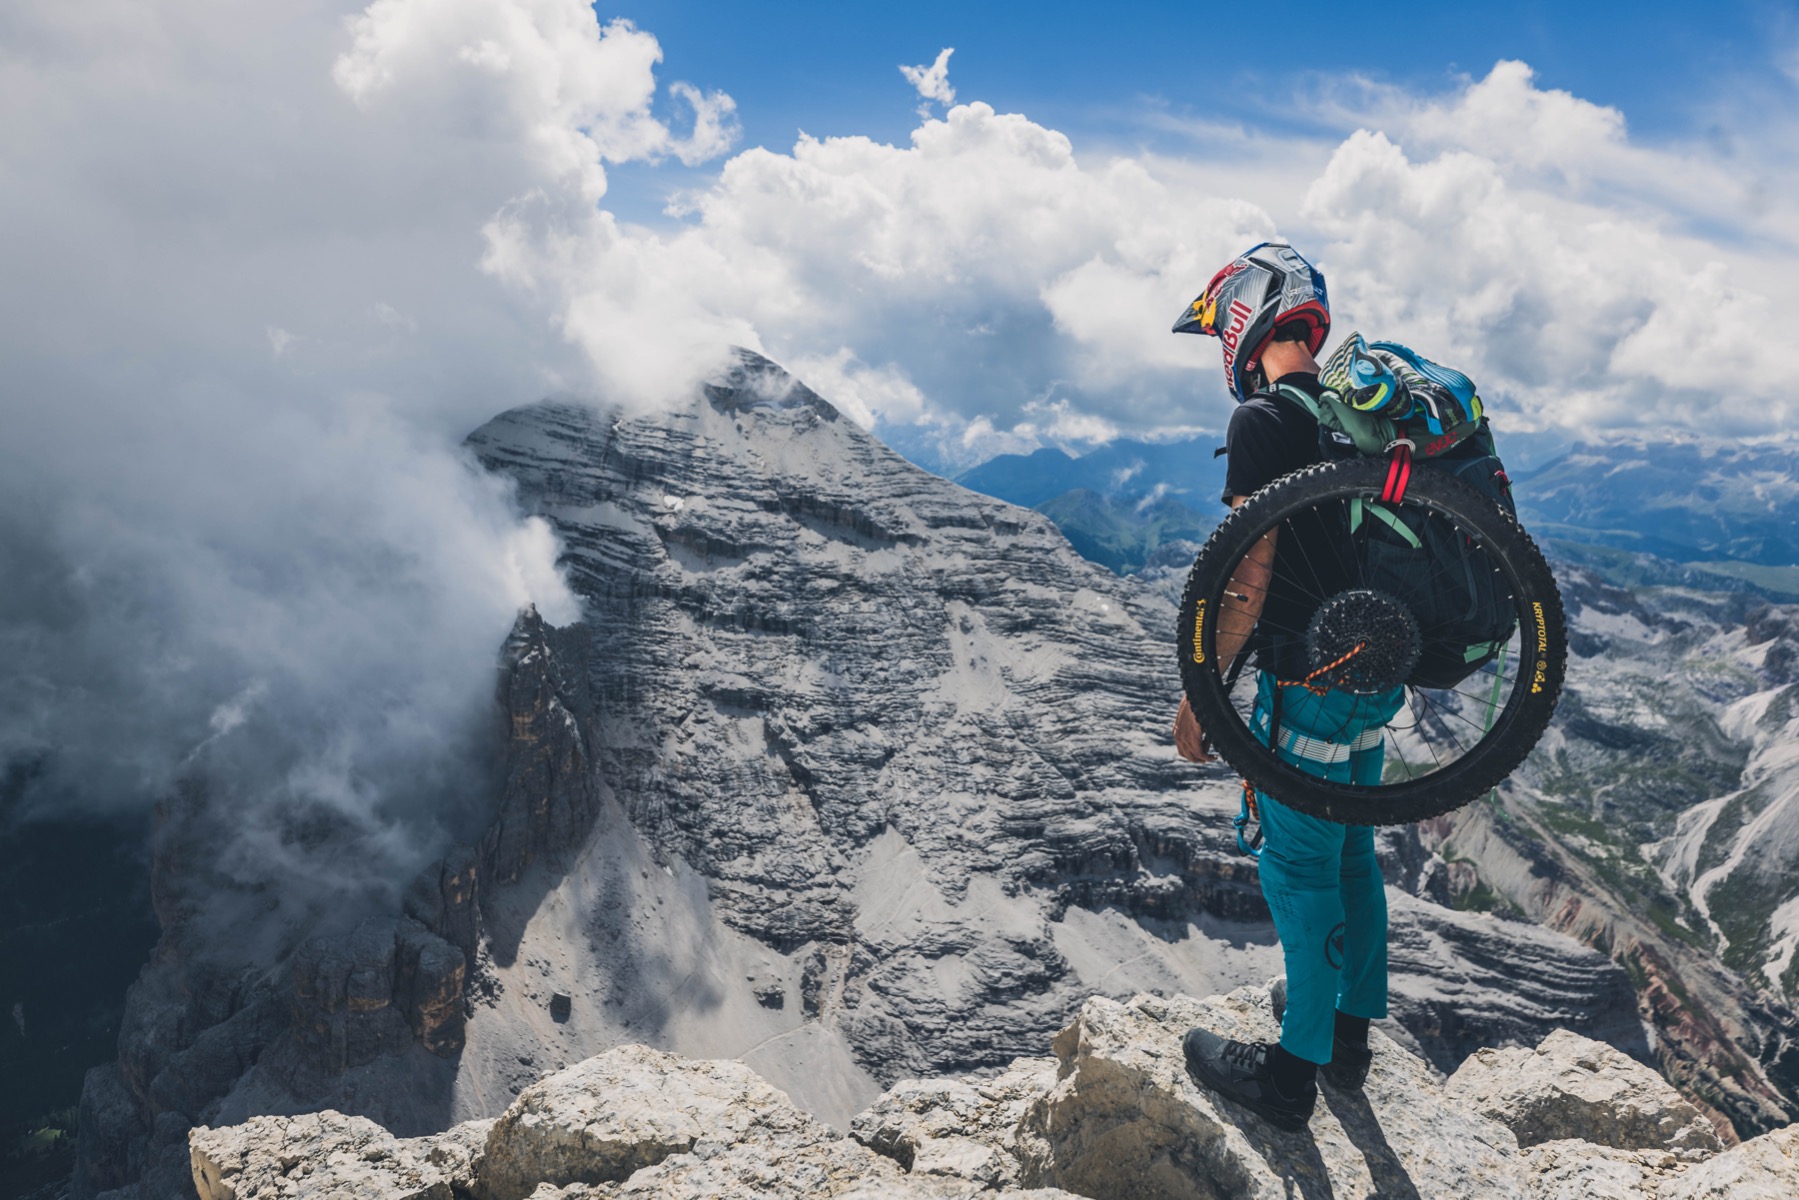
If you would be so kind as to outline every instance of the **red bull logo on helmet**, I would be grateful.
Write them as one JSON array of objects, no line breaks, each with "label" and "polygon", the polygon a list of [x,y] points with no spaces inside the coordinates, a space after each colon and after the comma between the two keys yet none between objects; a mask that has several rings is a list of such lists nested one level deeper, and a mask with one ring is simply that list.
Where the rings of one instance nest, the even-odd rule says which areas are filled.
[{"label": "red bull logo on helmet", "polygon": [[1254,313],[1253,309],[1240,299],[1232,299],[1228,307],[1229,322],[1219,335],[1222,344],[1225,368],[1228,375],[1232,368],[1242,335]]}]

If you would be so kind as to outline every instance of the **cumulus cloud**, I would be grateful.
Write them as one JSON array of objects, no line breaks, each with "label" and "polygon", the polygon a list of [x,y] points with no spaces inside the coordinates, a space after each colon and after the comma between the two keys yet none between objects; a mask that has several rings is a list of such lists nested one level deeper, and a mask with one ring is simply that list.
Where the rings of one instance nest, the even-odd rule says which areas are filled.
[{"label": "cumulus cloud", "polygon": [[927,104],[921,108],[921,113],[928,113],[930,102],[948,106],[955,101],[955,89],[948,83],[948,60],[954,52],[953,46],[941,50],[933,63],[929,67],[901,65],[898,69]]},{"label": "cumulus cloud", "polygon": [[1124,424],[1176,425],[1192,417],[1191,352],[1165,333],[1199,275],[1275,226],[1254,204],[1179,193],[1130,160],[1082,164],[1064,135],[977,101],[921,123],[904,147],[857,137],[800,140],[788,154],[753,148],[727,161],[711,183],[687,193],[676,207],[685,224],[659,232],[623,229],[607,216],[539,203],[490,225],[490,268],[548,305],[567,334],[599,361],[645,361],[645,350],[687,330],[696,340],[681,352],[697,364],[706,339],[744,343],[815,373],[815,384],[903,448],[945,465],[969,464],[998,444],[981,430],[1005,430],[1009,445],[1044,437],[1102,439]]},{"label": "cumulus cloud", "polygon": [[[1274,149],[1258,148],[1252,172],[1260,203],[1241,198],[1231,166],[1143,155],[1083,157],[1062,133],[977,101],[922,119],[906,144],[805,136],[785,154],[760,147],[735,156],[673,207],[681,223],[659,231],[627,230],[589,211],[530,233],[493,226],[493,268],[545,301],[569,336],[597,361],[622,361],[631,345],[679,344],[683,361],[702,362],[705,341],[738,340],[796,365],[896,446],[943,470],[966,466],[990,453],[1056,442],[1076,449],[1121,431],[1153,437],[1220,425],[1225,416],[1215,345],[1167,333],[1173,317],[1219,264],[1258,240],[1288,235],[1329,273],[1340,319],[1466,367],[1519,425],[1687,424],[1742,429],[1785,411],[1777,388],[1763,387],[1758,418],[1730,409],[1708,377],[1718,362],[1771,381],[1781,316],[1793,312],[1792,286],[1764,260],[1793,261],[1792,206],[1763,205],[1752,226],[1755,247],[1706,235],[1736,204],[1710,181],[1735,174],[1713,148],[1636,146],[1620,113],[1536,83],[1527,65],[1508,61],[1444,94],[1424,97],[1351,79],[1317,103],[1314,118],[1349,126],[1334,146],[1300,139],[1276,173]],[[655,328],[693,330],[694,343],[632,330],[647,313]],[[1793,165],[1768,155],[1758,170],[1771,179]]]},{"label": "cumulus cloud", "polygon": [[1774,382],[1782,368],[1782,333],[1799,303],[1791,281],[1796,247],[1778,240],[1778,225],[1792,213],[1771,213],[1754,241],[1703,236],[1720,203],[1714,183],[1730,174],[1709,150],[1646,150],[1629,145],[1622,116],[1560,92],[1538,92],[1523,64],[1505,63],[1445,102],[1410,103],[1387,123],[1396,133],[1361,130],[1346,138],[1306,193],[1301,215],[1317,236],[1317,258],[1330,273],[1339,321],[1402,340],[1468,369],[1486,391],[1511,405],[1525,422],[1587,431],[1630,426],[1683,426],[1715,432],[1754,433],[1789,426],[1799,412]]},{"label": "cumulus cloud", "polygon": [[[1334,147],[1299,139],[1278,176],[1267,171],[1273,152],[1256,152],[1257,203],[1238,197],[1231,167],[1142,155],[1084,158],[1060,132],[976,101],[923,120],[904,146],[861,138],[803,139],[785,154],[759,148],[737,156],[678,206],[687,226],[636,245],[684,295],[705,294],[713,325],[740,318],[746,341],[813,370],[889,440],[926,461],[953,469],[995,449],[1127,432],[1152,437],[1223,423],[1216,346],[1166,329],[1217,265],[1260,239],[1288,235],[1329,273],[1341,321],[1465,366],[1519,426],[1683,425],[1744,431],[1786,418],[1774,349],[1795,305],[1793,264],[1792,205],[1764,204],[1747,224],[1736,220],[1740,171],[1715,148],[1636,145],[1620,112],[1538,84],[1525,64],[1504,62],[1436,97],[1349,80],[1316,105],[1312,118],[1348,126]],[[881,363],[882,389],[857,388],[838,363]],[[1757,169],[1767,179],[1793,169],[1790,155],[1766,154]],[[1715,386],[1721,362],[1739,383],[1731,390]]]}]

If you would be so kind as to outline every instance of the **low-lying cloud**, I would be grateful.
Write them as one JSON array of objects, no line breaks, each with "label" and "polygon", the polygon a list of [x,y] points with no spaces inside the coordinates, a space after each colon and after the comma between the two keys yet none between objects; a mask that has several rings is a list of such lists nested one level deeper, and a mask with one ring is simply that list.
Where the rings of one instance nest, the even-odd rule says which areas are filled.
[{"label": "low-lying cloud", "polygon": [[[460,451],[461,437],[496,411],[559,390],[628,400],[655,389],[609,375],[509,289],[496,226],[552,205],[597,207],[611,161],[703,161],[736,136],[730,97],[658,79],[656,39],[571,2],[380,0],[364,9],[315,3],[52,4],[29,0],[0,14],[0,214],[10,258],[0,289],[0,776],[27,812],[138,809],[185,786],[213,794],[235,833],[215,848],[212,865],[251,882],[272,877],[322,890],[399,881],[453,837],[467,837],[491,802],[496,653],[520,606],[530,602],[561,622],[578,617],[548,525],[516,516],[511,490]],[[321,821],[337,830],[326,849],[297,829]]]}]

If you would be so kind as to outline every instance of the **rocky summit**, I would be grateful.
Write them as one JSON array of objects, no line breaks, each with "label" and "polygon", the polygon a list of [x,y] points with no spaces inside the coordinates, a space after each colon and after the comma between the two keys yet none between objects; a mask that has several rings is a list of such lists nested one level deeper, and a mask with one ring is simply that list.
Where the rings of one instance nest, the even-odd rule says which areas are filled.
[{"label": "rocky summit", "polygon": [[[418,1195],[443,1195],[483,1155],[552,1119],[517,1107],[545,1075],[627,1046],[743,1065],[708,1077],[744,1098],[777,1093],[807,1117],[768,1137],[807,1140],[805,1156],[771,1169],[745,1141],[695,1134],[689,1149],[554,1187],[733,1188],[743,1178],[852,1179],[871,1153],[838,1135],[903,1079],[977,1077],[943,1091],[1001,1125],[1023,1104],[1046,1131],[1037,1150],[972,1134],[917,1140],[951,1115],[934,1107],[878,1157],[920,1189],[939,1159],[988,1186],[1089,1188],[1049,1093],[1020,1065],[1080,1011],[1086,1029],[1128,996],[1226,993],[1280,970],[1279,951],[1251,862],[1234,849],[1235,779],[1176,760],[1167,732],[1178,697],[1166,597],[1081,559],[1045,517],[971,492],[910,465],[769,361],[746,352],[727,375],[663,413],[635,414],[550,402],[504,412],[467,439],[481,463],[515,482],[519,507],[554,527],[582,618],[559,628],[527,609],[500,650],[494,795],[484,828],[409,879],[375,879],[328,907],[288,902],[293,881],[232,879],[214,861],[231,819],[230,798],[185,788],[160,811],[154,881],[163,941],[130,995],[117,1064],[91,1072],[82,1100],[77,1196],[161,1200],[192,1188],[187,1131],[329,1109],[347,1117],[280,1118],[279,1135],[335,1147],[333,1161],[403,1165]],[[1651,1058],[1633,974],[1567,933],[1450,906],[1472,833],[1407,829],[1380,835],[1392,917],[1392,1040],[1445,1074],[1482,1047],[1535,1047],[1558,1028]],[[1748,1065],[1765,1128],[1784,1121],[1757,1062]],[[227,1155],[215,1161],[219,1188],[264,1169]],[[538,1168],[495,1161],[488,1177],[521,1188]],[[313,814],[296,836],[334,846],[329,814]],[[1077,1123],[1069,1135],[1105,1145],[1098,1125]],[[1771,1024],[1752,1013],[1716,1036]],[[1146,1022],[1159,1000],[1141,998],[1128,1011]],[[339,874],[351,873],[354,839],[344,838]],[[465,1123],[499,1119],[482,1141]]]},{"label": "rocky summit", "polygon": [[1183,1063],[1180,1036],[1195,1023],[1242,1038],[1275,1037],[1277,990],[1247,987],[1204,1000],[1140,995],[1125,1003],[1093,997],[1053,1040],[1053,1057],[1019,1059],[999,1074],[900,1082],[854,1118],[848,1137],[814,1119],[738,1061],[696,1061],[638,1045],[623,1045],[528,1086],[497,1120],[468,1122],[437,1136],[400,1140],[366,1119],[333,1112],[258,1118],[232,1128],[196,1128],[189,1135],[193,1181],[201,1200],[569,1200],[582,1197],[944,1200],[997,1196],[1115,1200],[1274,1200],[1292,1197],[1536,1200],[1773,1200],[1799,1194],[1799,1125],[1725,1149],[1702,1116],[1656,1073],[1598,1042],[1558,1030],[1534,1048],[1474,1055],[1446,1082],[1425,1062],[1376,1032],[1374,1066],[1362,1091],[1326,1091],[1307,1130],[1286,1134],[1193,1083]]}]

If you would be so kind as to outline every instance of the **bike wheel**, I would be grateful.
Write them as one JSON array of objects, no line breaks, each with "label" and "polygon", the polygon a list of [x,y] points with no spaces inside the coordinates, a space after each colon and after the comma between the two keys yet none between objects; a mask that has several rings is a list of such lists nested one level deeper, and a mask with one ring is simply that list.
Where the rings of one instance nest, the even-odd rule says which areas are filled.
[{"label": "bike wheel", "polygon": [[[1175,631],[1184,691],[1212,746],[1256,789],[1301,812],[1352,825],[1401,824],[1449,812],[1489,791],[1515,770],[1542,736],[1559,698],[1566,658],[1566,629],[1559,592],[1543,555],[1507,511],[1453,476],[1424,464],[1413,472],[1401,505],[1380,502],[1388,471],[1385,460],[1365,458],[1315,465],[1277,480],[1233,511],[1212,533],[1190,571]],[[1362,627],[1382,630],[1367,661],[1386,664],[1380,712],[1399,699],[1392,718],[1369,727],[1357,747],[1382,746],[1379,782],[1339,782],[1290,762],[1265,744],[1254,723],[1259,687],[1266,703],[1270,686],[1303,686],[1323,696],[1317,677],[1259,680],[1257,671],[1244,669],[1258,640],[1225,664],[1218,661],[1219,615],[1245,598],[1245,558],[1272,530],[1290,549],[1275,556],[1271,595],[1281,586],[1315,606],[1308,628],[1258,628],[1258,638],[1285,637],[1289,647],[1304,645],[1310,670],[1340,682],[1348,670],[1332,663],[1317,634],[1325,612],[1359,604],[1375,614]],[[1364,584],[1373,572],[1374,543],[1351,518],[1373,510],[1357,506],[1383,506],[1382,521],[1439,522],[1467,547],[1455,571],[1492,571],[1488,593],[1512,613],[1511,631],[1497,652],[1465,678],[1443,687],[1414,684],[1417,647],[1398,644],[1405,637],[1428,642],[1433,626],[1416,618],[1422,606]],[[1332,699],[1352,711],[1366,700],[1356,688],[1374,686],[1369,677],[1334,688]],[[1349,750],[1299,738],[1294,744],[1346,756]],[[1420,571],[1446,571],[1442,564],[1421,560]],[[1313,562],[1327,544],[1331,562]],[[1319,529],[1340,531],[1320,540]],[[1294,531],[1313,530],[1309,542]],[[1438,581],[1426,573],[1421,587]]]}]

